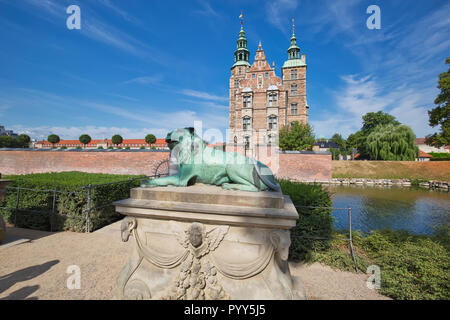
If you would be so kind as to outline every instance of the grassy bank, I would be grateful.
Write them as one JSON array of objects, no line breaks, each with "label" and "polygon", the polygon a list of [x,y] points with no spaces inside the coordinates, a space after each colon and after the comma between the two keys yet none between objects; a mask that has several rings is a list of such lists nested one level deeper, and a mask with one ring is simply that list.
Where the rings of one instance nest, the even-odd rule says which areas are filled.
[{"label": "grassy bank", "polygon": [[333,178],[360,178],[383,179],[400,179],[423,180],[429,180],[450,181],[450,161],[420,162],[394,161],[332,161],[332,166]]},{"label": "grassy bank", "polygon": [[[354,233],[354,246],[356,253],[359,272],[365,272],[370,264],[380,266],[381,276],[381,293],[394,299],[405,300],[433,300],[450,299],[450,268],[449,227],[432,236],[418,235],[413,235],[403,231],[394,231],[390,230],[378,231],[365,235]],[[354,272],[354,263],[349,253],[348,242],[335,240],[327,250],[317,251],[312,254],[311,261],[321,262],[337,269]]]}]

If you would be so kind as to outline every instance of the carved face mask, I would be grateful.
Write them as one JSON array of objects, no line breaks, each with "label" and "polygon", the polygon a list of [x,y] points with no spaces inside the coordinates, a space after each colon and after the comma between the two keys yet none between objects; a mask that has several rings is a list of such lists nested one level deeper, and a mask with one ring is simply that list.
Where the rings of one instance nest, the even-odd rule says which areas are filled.
[{"label": "carved face mask", "polygon": [[203,230],[201,225],[194,224],[190,226],[189,233],[189,241],[193,247],[197,248],[198,247],[203,243]]}]

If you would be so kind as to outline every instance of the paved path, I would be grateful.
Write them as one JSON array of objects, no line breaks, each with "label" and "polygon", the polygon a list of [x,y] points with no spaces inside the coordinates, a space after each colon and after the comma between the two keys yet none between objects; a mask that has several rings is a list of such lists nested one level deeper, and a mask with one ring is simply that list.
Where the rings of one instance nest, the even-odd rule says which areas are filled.
[{"label": "paved path", "polygon": [[[13,246],[0,248],[0,299],[110,299],[114,298],[115,281],[118,274],[126,262],[131,249],[132,241],[124,243],[120,240],[119,222],[90,234],[67,232],[54,233],[7,227],[7,233],[15,237],[31,239],[32,241]],[[319,264],[305,265],[291,263],[291,274],[300,276],[303,281],[308,299],[388,299],[377,292],[366,288],[365,283],[366,275],[359,275],[349,272],[335,271],[328,267]],[[69,277],[67,270],[70,265],[79,265],[81,272],[81,289],[69,290],[66,284]]]}]

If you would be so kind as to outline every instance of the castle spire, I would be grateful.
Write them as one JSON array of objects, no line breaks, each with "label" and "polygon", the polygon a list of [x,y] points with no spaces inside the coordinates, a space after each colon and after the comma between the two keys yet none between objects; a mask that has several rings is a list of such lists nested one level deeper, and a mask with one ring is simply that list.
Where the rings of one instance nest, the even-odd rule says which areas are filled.
[{"label": "castle spire", "polygon": [[300,48],[297,44],[297,40],[295,34],[295,20],[296,19],[292,18],[292,35],[290,41],[290,46],[287,51],[288,53],[288,60],[284,63],[283,68],[288,67],[301,66],[306,64],[303,57],[300,57]]},{"label": "castle spire", "polygon": [[249,61],[249,56],[250,54],[248,49],[247,48],[247,39],[246,39],[244,30],[243,25],[243,14],[242,11],[239,17],[241,21],[241,28],[237,42],[237,48],[234,53],[235,61],[233,67],[240,65],[250,66]]}]

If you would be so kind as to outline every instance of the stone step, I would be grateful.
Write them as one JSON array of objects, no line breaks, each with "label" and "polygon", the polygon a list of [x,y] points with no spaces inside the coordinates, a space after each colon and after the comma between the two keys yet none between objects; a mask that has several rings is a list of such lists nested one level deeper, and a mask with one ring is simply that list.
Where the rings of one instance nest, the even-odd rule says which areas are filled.
[{"label": "stone step", "polygon": [[283,194],[279,191],[246,192],[235,190],[224,190],[218,186],[196,184],[188,187],[176,187],[172,186],[147,188],[135,188],[131,190],[131,199],[136,200],[152,200],[202,204],[219,205],[239,206],[246,207],[269,208],[284,209],[284,199]]}]

